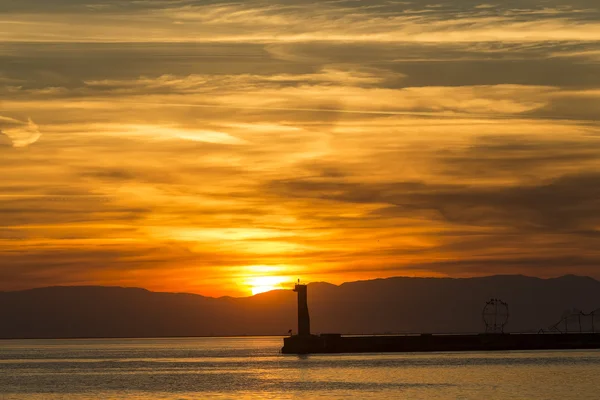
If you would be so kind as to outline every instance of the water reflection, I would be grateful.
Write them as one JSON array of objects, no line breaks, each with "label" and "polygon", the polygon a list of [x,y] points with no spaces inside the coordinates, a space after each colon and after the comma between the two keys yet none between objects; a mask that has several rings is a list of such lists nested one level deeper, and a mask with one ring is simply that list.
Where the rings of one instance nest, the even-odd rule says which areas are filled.
[{"label": "water reflection", "polygon": [[85,400],[101,398],[110,399],[207,399],[334,398],[347,397],[369,399],[404,398],[544,398],[567,397],[577,393],[579,398],[596,398],[595,378],[600,372],[600,352],[592,351],[410,354],[374,354],[285,356],[280,354],[281,338],[203,338],[199,339],[30,341],[6,341],[0,348],[0,400],[49,399]]}]

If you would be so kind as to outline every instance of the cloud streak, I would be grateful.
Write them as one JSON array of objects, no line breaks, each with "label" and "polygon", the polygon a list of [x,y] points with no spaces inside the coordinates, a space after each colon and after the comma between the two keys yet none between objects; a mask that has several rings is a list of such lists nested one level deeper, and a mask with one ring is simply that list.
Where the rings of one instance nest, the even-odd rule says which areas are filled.
[{"label": "cloud streak", "polygon": [[[244,4],[201,4],[191,2],[187,4],[163,4],[128,10],[109,7],[103,12],[81,9],[72,9],[62,14],[41,14],[14,11],[13,18],[3,21],[8,28],[0,36],[6,41],[146,42],[150,41],[183,42],[187,41],[216,43],[226,42],[268,43],[311,42],[381,42],[385,43],[404,42],[533,42],[550,40],[557,41],[588,41],[600,39],[597,19],[589,19],[590,15],[598,15],[597,9],[580,9],[569,7],[529,8],[497,8],[493,9],[444,7],[432,8],[398,4],[372,8],[358,1],[355,6],[337,5],[333,3],[293,4],[288,5],[256,2]],[[41,28],[33,32],[30,28],[35,25]]]},{"label": "cloud streak", "polygon": [[30,119],[23,121],[13,118],[0,116],[0,134],[3,134],[5,138],[3,142],[17,148],[26,147],[38,141],[42,135],[37,125]]}]

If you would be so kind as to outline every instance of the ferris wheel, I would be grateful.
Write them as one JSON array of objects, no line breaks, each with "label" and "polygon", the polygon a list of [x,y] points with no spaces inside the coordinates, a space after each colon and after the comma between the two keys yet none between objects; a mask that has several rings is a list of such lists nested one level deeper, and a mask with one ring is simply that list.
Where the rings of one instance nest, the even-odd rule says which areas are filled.
[{"label": "ferris wheel", "polygon": [[486,333],[503,333],[505,325],[507,324],[509,316],[509,311],[508,304],[499,299],[492,299],[486,303],[482,312],[482,316],[486,329]]}]

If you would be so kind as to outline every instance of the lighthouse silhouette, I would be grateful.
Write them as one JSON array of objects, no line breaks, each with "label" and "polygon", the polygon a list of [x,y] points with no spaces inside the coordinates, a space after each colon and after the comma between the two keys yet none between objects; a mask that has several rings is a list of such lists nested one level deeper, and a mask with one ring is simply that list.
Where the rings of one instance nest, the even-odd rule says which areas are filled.
[{"label": "lighthouse silhouette", "polygon": [[307,284],[301,284],[299,279],[298,282],[295,286],[294,291],[298,293],[298,336],[310,336],[310,320],[307,299]]}]

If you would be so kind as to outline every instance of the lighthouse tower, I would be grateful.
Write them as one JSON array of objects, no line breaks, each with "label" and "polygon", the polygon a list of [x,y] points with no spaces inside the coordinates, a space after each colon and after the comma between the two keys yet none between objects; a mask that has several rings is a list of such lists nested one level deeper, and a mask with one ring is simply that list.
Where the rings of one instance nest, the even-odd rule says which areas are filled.
[{"label": "lighthouse tower", "polygon": [[298,336],[310,336],[310,320],[308,308],[307,297],[307,285],[298,282],[295,286],[294,291],[298,293]]}]

